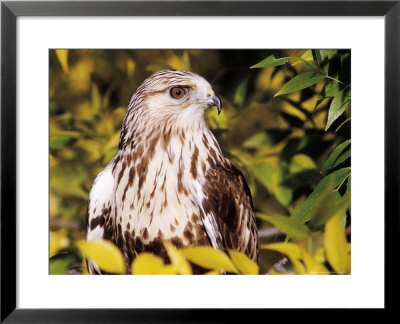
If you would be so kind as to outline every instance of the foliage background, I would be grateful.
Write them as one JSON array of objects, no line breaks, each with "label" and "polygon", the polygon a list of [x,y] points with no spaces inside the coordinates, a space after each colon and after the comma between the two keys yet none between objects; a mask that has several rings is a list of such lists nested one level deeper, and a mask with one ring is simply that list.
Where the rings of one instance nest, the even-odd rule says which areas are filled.
[{"label": "foliage background", "polygon": [[[338,116],[326,131],[327,122],[339,95],[350,89],[350,52],[345,50],[302,50],[53,50],[49,52],[50,74],[50,141],[50,274],[87,273],[78,242],[86,236],[86,204],[92,182],[117,152],[120,129],[126,108],[134,91],[151,73],[164,69],[184,69],[197,73],[208,80],[222,100],[224,109],[219,117],[215,109],[206,112],[206,121],[218,140],[225,154],[237,164],[245,175],[253,196],[261,240],[260,273],[350,273],[350,249],[351,217],[348,208],[350,196],[350,102],[340,103]],[[310,71],[318,72],[328,76],[304,88],[274,97],[291,80]],[[294,220],[301,210],[307,203],[310,207]],[[309,204],[307,199],[313,191],[317,193]],[[267,58],[263,64],[250,68]],[[274,58],[292,58],[280,61]],[[344,142],[343,149],[337,147]]]}]

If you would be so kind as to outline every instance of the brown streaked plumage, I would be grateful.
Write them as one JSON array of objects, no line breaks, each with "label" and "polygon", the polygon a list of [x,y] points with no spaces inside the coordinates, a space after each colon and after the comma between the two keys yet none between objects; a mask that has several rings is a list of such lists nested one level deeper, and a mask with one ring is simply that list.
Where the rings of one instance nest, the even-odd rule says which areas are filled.
[{"label": "brown streaked plumage", "polygon": [[[110,163],[97,177],[93,184],[88,205],[88,218],[87,241],[105,239],[115,243],[124,255],[127,273],[135,257],[142,252],[151,252],[160,256],[169,261],[162,242],[167,239],[178,248],[193,246],[210,246],[221,250],[233,249],[245,253],[256,262],[258,258],[258,238],[250,192],[243,175],[233,163],[224,157],[214,136],[207,128],[204,121],[204,111],[215,104],[220,112],[221,103],[206,80],[196,74],[185,71],[162,71],[152,75],[137,89],[130,102],[122,127],[119,146],[120,150]],[[95,263],[87,262],[90,274],[98,274],[102,273]],[[205,270],[194,266],[194,273],[200,273]]]}]

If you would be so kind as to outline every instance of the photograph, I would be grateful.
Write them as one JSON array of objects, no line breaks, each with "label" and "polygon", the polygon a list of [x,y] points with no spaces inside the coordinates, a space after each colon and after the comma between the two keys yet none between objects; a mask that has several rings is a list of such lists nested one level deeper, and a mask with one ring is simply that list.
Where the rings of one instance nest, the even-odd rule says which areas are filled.
[{"label": "photograph", "polygon": [[48,50],[49,72],[49,275],[60,275],[351,275],[351,50],[347,48],[195,49],[90,49],[52,48]]},{"label": "photograph", "polygon": [[400,1],[317,0],[313,1],[271,0],[152,1],[27,1],[8,0],[1,3],[1,190],[1,289],[0,322],[21,323],[41,322],[64,323],[159,323],[236,322],[255,313],[266,319],[272,310],[392,309],[393,281],[393,239],[398,237],[399,191],[399,108]]}]

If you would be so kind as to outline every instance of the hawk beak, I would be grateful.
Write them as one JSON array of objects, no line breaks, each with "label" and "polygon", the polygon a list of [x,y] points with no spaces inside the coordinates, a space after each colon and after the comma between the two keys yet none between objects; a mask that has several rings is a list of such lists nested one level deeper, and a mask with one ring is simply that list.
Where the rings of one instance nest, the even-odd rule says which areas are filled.
[{"label": "hawk beak", "polygon": [[209,107],[216,106],[218,110],[218,114],[220,114],[222,109],[222,104],[220,99],[214,92],[213,95],[207,101],[207,103]]}]

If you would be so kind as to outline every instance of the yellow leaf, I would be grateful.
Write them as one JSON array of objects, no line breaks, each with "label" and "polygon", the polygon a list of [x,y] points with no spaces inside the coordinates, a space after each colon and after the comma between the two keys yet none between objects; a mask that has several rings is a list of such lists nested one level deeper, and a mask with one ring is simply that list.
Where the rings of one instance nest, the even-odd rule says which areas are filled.
[{"label": "yellow leaf", "polygon": [[[301,57],[303,59],[309,62],[313,62],[313,60],[312,51],[310,50],[306,50],[308,51],[305,51]],[[296,61],[292,61],[294,62],[290,64],[293,66],[294,66],[300,63],[302,63],[303,62],[299,60],[294,60]]]},{"label": "yellow leaf", "polygon": [[101,110],[102,106],[102,97],[100,91],[94,82],[91,85],[91,100],[90,100],[92,108],[95,112],[99,112]]},{"label": "yellow leaf", "polygon": [[315,163],[308,155],[304,154],[296,154],[292,159],[290,163],[289,169],[290,173],[295,174],[310,170],[316,169],[316,165]]},{"label": "yellow leaf", "polygon": [[183,56],[181,58],[173,53],[166,61],[167,65],[171,68],[173,69],[184,70],[190,70],[190,61],[188,53],[185,51],[183,54]]},{"label": "yellow leaf", "polygon": [[192,274],[191,267],[189,263],[186,259],[183,253],[175,248],[170,242],[164,242],[164,245],[167,251],[167,252],[172,264],[177,272],[183,275],[188,275]]},{"label": "yellow leaf", "polygon": [[[71,88],[74,94],[80,93],[86,96],[90,91],[90,86],[93,80],[92,77],[92,72],[94,71],[96,64],[94,59],[87,57],[86,59],[82,59],[75,62],[74,66],[70,67],[70,72],[72,81],[73,79],[73,84],[71,84]],[[77,108],[73,109],[77,112]]]},{"label": "yellow leaf", "polygon": [[112,114],[106,113],[101,115],[101,119],[95,125],[96,129],[94,130],[99,134],[108,136],[106,137],[110,137],[114,134],[115,130],[114,123],[112,116]]},{"label": "yellow leaf", "polygon": [[49,154],[49,163],[51,168],[55,167],[58,163],[57,159],[51,154]]},{"label": "yellow leaf", "polygon": [[91,162],[97,161],[102,157],[103,151],[103,147],[100,142],[95,140],[89,139],[80,139],[79,141],[75,143],[75,146],[80,148],[87,152],[88,157],[86,159],[86,163]]},{"label": "yellow leaf", "polygon": [[302,258],[302,254],[301,249],[297,244],[291,243],[272,243],[268,244],[262,244],[259,248],[266,249],[277,251],[288,256],[293,265],[295,269],[297,274],[305,274],[306,272],[305,268],[301,261],[300,261]]},{"label": "yellow leaf", "polygon": [[136,63],[132,59],[128,59],[126,63],[126,72],[128,77],[132,78],[136,67]]},{"label": "yellow leaf", "polygon": [[82,261],[81,266],[81,270],[82,268],[81,274],[85,275],[89,275],[88,269],[87,268],[87,264],[85,258],[83,258]]},{"label": "yellow leaf", "polygon": [[307,274],[319,275],[324,274],[329,274],[329,271],[320,263],[313,257],[303,249],[302,250],[302,255],[303,259],[307,272]]},{"label": "yellow leaf", "polygon": [[292,116],[298,117],[299,120],[305,121],[307,117],[304,113],[293,106],[289,103],[287,102],[283,102],[282,105],[281,110],[286,113]]},{"label": "yellow leaf", "polygon": [[188,51],[185,50],[183,53],[182,58],[182,60],[185,66],[185,69],[189,71],[190,69],[190,59]]},{"label": "yellow leaf", "polygon": [[259,269],[258,265],[254,262],[246,255],[242,253],[235,250],[228,250],[232,261],[239,271],[243,274],[252,275],[256,275],[259,273]]},{"label": "yellow leaf", "polygon": [[54,136],[61,135],[68,136],[74,138],[78,138],[83,136],[84,135],[80,132],[76,131],[68,131],[61,129],[55,129],[55,126],[51,127],[50,136]]},{"label": "yellow leaf", "polygon": [[153,254],[144,252],[144,253],[139,254],[134,260],[132,264],[131,269],[132,274],[139,275],[145,275],[156,274],[163,268],[164,264],[163,260],[159,257],[154,255]]},{"label": "yellow leaf", "polygon": [[305,267],[304,266],[299,260],[295,259],[291,259],[292,262],[297,274],[301,274],[301,275],[306,273]]},{"label": "yellow leaf", "polygon": [[127,109],[124,107],[119,107],[114,110],[113,110],[112,114],[112,118],[114,123],[114,126],[116,129],[117,127],[119,132],[121,130],[119,129],[122,122],[125,115]]},{"label": "yellow leaf", "polygon": [[104,151],[107,152],[112,149],[117,148],[118,148],[119,141],[120,137],[121,131],[119,130],[112,135],[107,142],[104,147]]},{"label": "yellow leaf", "polygon": [[211,270],[203,274],[206,275],[220,275],[221,273],[221,271],[217,270]]},{"label": "yellow leaf", "polygon": [[177,273],[174,266],[172,265],[165,265],[155,274],[160,275],[177,275]]},{"label": "yellow leaf", "polygon": [[68,247],[68,246],[70,242],[67,236],[67,231],[64,229],[57,231],[50,231],[49,252],[49,256],[50,258],[55,255],[58,251],[64,248]]},{"label": "yellow leaf", "polygon": [[291,259],[291,260],[293,264],[293,260],[300,260],[301,258],[301,251],[299,246],[293,243],[272,243],[270,244],[262,244],[259,248],[265,249],[274,250],[286,255]]},{"label": "yellow leaf", "polygon": [[104,154],[103,161],[106,164],[108,164],[112,159],[118,152],[118,148],[113,148],[109,150]]},{"label": "yellow leaf", "polygon": [[188,248],[181,250],[182,252],[188,260],[206,269],[221,270],[234,273],[238,273],[238,271],[232,263],[232,262],[226,254],[220,250],[217,250],[211,247],[207,246],[200,247],[194,247]]},{"label": "yellow leaf", "polygon": [[77,244],[83,255],[88,259],[94,262],[103,270],[111,273],[122,274],[126,273],[125,269],[124,262],[122,255],[120,251],[114,244],[109,241],[104,240],[98,241],[93,241],[87,242],[83,240]]},{"label": "yellow leaf", "polygon": [[60,50],[55,50],[56,55],[61,66],[64,72],[68,77],[70,76],[68,62],[68,50],[66,49],[58,49]]},{"label": "yellow leaf", "polygon": [[174,69],[183,70],[185,69],[185,65],[182,61],[177,55],[173,54],[166,60],[166,62],[170,68]]},{"label": "yellow leaf", "polygon": [[294,273],[284,273],[277,271],[273,269],[272,269],[267,273],[270,275],[289,275]]},{"label": "yellow leaf", "polygon": [[315,260],[316,260],[320,263],[322,263],[326,261],[325,258],[325,249],[326,248],[322,247],[320,248],[315,252],[314,256]]},{"label": "yellow leaf", "polygon": [[205,113],[205,119],[208,126],[212,129],[228,129],[228,119],[226,114],[226,110],[222,110],[220,114],[218,114],[218,109],[214,107],[210,109],[208,109]]},{"label": "yellow leaf", "polygon": [[325,225],[324,244],[326,252],[326,256],[328,261],[334,270],[339,274],[345,274],[349,272],[350,262],[350,256],[347,251],[347,242],[345,236],[344,230],[341,225],[338,217],[335,214]]}]

